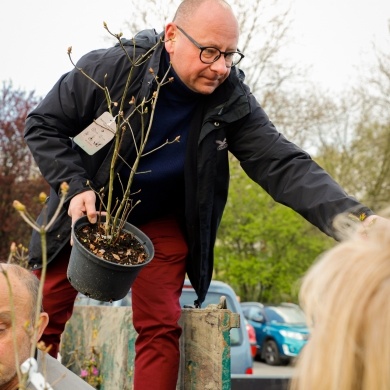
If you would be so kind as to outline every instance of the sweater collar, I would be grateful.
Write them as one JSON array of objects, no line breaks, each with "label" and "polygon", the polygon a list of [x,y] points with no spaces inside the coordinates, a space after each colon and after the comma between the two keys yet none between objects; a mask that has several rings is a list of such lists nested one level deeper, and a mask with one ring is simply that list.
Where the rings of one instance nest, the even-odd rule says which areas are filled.
[{"label": "sweater collar", "polygon": [[[174,95],[181,99],[190,100],[199,100],[203,95],[193,91],[185,85],[172,67],[171,67],[168,74],[168,78],[171,77],[173,78],[173,81],[165,86],[164,87],[170,95]],[[168,69],[170,61],[169,55],[164,47],[161,59],[161,65],[160,69],[163,71],[159,75],[161,79]]]}]

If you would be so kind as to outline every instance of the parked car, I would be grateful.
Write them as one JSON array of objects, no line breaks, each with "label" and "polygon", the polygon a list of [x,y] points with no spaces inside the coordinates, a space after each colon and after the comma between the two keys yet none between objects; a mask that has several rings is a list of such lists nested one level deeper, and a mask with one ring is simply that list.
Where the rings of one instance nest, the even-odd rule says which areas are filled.
[{"label": "parked car", "polygon": [[[233,289],[228,284],[218,281],[212,280],[205,302],[202,304],[202,308],[206,308],[210,304],[219,304],[221,295],[226,297],[227,309],[240,315],[241,328],[232,328],[230,331],[231,353],[231,374],[253,374],[253,354],[257,348],[255,347],[256,343],[254,332],[251,325],[245,319],[243,312]],[[93,305],[116,306],[131,306],[131,290],[126,297],[120,300],[111,303],[98,301],[79,293],[75,301],[75,305]],[[196,294],[189,281],[185,280],[180,300],[180,304],[184,309],[184,306],[193,306],[194,302],[197,298]]]},{"label": "parked car", "polygon": [[309,330],[306,324],[305,316],[302,310],[298,305],[289,303],[283,303],[279,305],[264,305],[258,302],[242,302],[241,306],[245,317],[255,330],[257,343],[258,347],[256,357],[263,360],[270,365],[277,365],[286,364],[298,355],[306,343],[309,337]]},{"label": "parked car", "polygon": [[252,359],[253,358],[255,358],[257,354],[257,347],[258,349],[256,335],[254,327],[250,324],[246,318],[244,316],[243,320],[245,321],[245,324],[249,339],[251,350]]}]

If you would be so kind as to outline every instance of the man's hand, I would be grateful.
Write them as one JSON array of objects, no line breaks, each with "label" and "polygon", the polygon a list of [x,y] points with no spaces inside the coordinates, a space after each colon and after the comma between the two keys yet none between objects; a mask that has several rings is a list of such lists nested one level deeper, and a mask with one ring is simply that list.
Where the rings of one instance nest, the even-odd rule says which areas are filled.
[{"label": "man's hand", "polygon": [[375,224],[375,228],[378,229],[390,230],[390,219],[377,215],[371,215],[364,220],[362,224],[362,233],[365,235],[369,234],[370,227],[374,226]]},{"label": "man's hand", "polygon": [[[76,220],[85,215],[87,215],[89,222],[96,223],[97,219],[97,214],[95,205],[96,201],[96,195],[93,190],[89,190],[78,194],[71,199],[70,204],[68,210],[68,214],[72,220],[72,227]],[[73,242],[71,238],[71,245],[73,245]]]},{"label": "man's hand", "polygon": [[[364,227],[369,227],[378,217],[378,215],[371,215],[369,216],[362,222]],[[380,216],[379,218],[381,218]]]}]

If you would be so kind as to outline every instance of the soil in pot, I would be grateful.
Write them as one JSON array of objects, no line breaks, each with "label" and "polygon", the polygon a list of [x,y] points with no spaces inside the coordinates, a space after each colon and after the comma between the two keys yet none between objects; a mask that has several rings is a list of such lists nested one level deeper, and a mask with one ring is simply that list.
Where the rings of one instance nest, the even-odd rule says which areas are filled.
[{"label": "soil in pot", "polygon": [[97,224],[90,224],[85,215],[75,222],[72,229],[73,245],[68,264],[67,275],[69,281],[76,290],[94,299],[102,301],[115,301],[124,297],[128,292],[142,268],[152,261],[154,254],[153,244],[147,235],[129,223],[125,223],[117,242],[108,245],[104,237],[104,217]]},{"label": "soil in pot", "polygon": [[84,226],[79,229],[76,234],[81,244],[88,250],[97,256],[107,261],[118,264],[125,265],[139,265],[144,263],[148,260],[148,255],[143,246],[132,233],[126,231],[122,231],[117,240],[113,245],[108,246],[106,242],[102,237],[104,233],[103,227],[103,223],[97,223]]}]

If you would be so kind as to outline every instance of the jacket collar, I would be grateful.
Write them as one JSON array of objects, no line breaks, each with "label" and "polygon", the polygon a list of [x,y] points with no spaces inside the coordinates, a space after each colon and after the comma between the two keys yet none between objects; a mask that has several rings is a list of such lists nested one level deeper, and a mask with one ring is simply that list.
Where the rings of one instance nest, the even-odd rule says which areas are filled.
[{"label": "jacket collar", "polygon": [[215,120],[222,121],[226,123],[231,123],[243,118],[251,112],[251,108],[248,97],[243,84],[244,74],[240,69],[233,68],[229,76],[209,97],[209,101],[207,102],[208,108],[206,112],[206,119],[211,117]]}]

